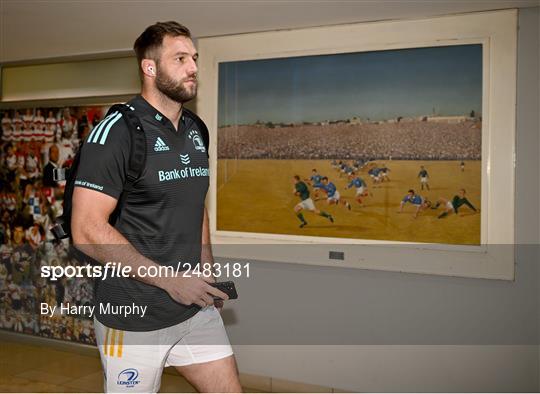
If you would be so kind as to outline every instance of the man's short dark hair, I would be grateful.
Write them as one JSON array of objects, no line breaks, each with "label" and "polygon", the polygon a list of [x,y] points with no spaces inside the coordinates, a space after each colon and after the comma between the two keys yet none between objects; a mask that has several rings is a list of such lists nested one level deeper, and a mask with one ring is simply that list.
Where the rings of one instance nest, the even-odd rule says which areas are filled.
[{"label": "man's short dark hair", "polygon": [[163,42],[164,37],[168,35],[173,37],[182,36],[189,38],[191,38],[191,33],[188,28],[174,21],[167,22],[158,22],[146,28],[144,32],[137,38],[134,44],[134,50],[136,54],[139,66],[140,66],[142,59],[152,59],[157,62],[158,60],[157,52],[160,48]]}]

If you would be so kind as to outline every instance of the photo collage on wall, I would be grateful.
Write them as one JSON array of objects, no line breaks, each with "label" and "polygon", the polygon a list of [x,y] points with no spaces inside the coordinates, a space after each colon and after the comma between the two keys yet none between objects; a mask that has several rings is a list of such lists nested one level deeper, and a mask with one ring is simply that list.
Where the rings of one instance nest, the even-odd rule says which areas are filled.
[{"label": "photo collage on wall", "polygon": [[62,278],[54,281],[41,276],[41,266],[78,265],[67,240],[57,241],[50,230],[56,218],[61,216],[65,181],[55,181],[53,174],[55,168],[69,168],[82,141],[103,118],[108,106],[71,107],[58,108],[33,108],[0,110],[1,118],[1,143],[0,202],[1,206],[0,229],[0,329],[50,338],[94,344],[95,338],[93,323],[88,317],[63,316],[56,311],[52,316],[40,313],[41,303],[47,303],[50,307],[64,303],[80,306],[93,305],[93,284],[90,278]]}]

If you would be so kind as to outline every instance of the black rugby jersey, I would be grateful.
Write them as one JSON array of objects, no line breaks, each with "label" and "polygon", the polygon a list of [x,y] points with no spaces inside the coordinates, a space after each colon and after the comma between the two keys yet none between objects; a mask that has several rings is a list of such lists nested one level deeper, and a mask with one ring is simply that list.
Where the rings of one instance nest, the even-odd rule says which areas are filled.
[{"label": "black rugby jersey", "polygon": [[[115,227],[139,252],[160,265],[173,266],[188,263],[193,267],[200,262],[204,204],[209,182],[208,157],[202,134],[197,125],[184,111],[176,131],[170,120],[152,106],[142,96],[137,96],[128,103],[139,117],[145,132],[147,157],[145,168],[126,199]],[[200,309],[197,305],[187,306],[176,302],[162,289],[128,278],[109,278],[105,280],[95,279],[95,317],[106,326],[123,330],[138,331],[156,330],[177,324],[195,315]],[[131,141],[127,126],[121,115],[113,113],[104,119],[90,133],[83,145],[75,185],[99,191],[118,199],[121,195],[127,172]],[[114,306],[147,305],[145,317],[103,314],[100,306],[109,303]]]}]

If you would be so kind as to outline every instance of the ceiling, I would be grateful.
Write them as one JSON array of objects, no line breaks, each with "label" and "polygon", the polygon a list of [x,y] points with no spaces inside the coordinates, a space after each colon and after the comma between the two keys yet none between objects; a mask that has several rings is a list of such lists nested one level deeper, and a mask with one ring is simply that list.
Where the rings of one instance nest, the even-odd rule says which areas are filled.
[{"label": "ceiling", "polygon": [[332,1],[328,0],[280,1],[218,1],[214,0],[188,1],[175,1],[33,0],[0,0],[0,63],[125,51],[131,49],[134,39],[149,25],[157,21],[176,20],[188,26],[195,37],[203,37],[260,31],[393,19],[409,19],[440,15],[498,9],[540,6],[540,0],[456,0],[452,1],[434,0],[366,0]]}]

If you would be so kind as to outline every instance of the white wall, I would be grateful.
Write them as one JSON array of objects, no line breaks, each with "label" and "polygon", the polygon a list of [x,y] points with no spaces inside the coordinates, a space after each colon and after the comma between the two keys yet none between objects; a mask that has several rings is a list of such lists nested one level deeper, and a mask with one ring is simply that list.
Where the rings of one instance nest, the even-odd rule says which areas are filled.
[{"label": "white wall", "polygon": [[[540,48],[540,12],[538,7],[522,10],[520,17],[520,30],[518,72],[518,99],[517,108],[518,130],[528,130],[528,132],[518,133],[517,158],[518,178],[517,190],[525,188],[530,176],[537,178],[540,171],[535,174],[533,168],[540,169],[540,160],[539,156],[540,148],[540,101],[539,97],[540,87],[539,64]],[[537,255],[536,264],[540,264],[540,253],[538,249],[540,242],[540,232],[537,227],[540,222],[539,198],[540,190],[532,190],[530,194],[523,193],[523,203],[529,206],[536,206],[536,212],[518,208],[517,213],[523,216],[517,218],[518,223],[523,223],[518,229],[521,241],[537,245]],[[538,348],[538,386],[536,391],[540,391],[540,342]],[[539,217],[535,228],[534,221],[526,218],[534,216]],[[531,169],[523,168],[521,164],[525,165],[528,159],[531,165]],[[540,289],[536,293],[536,298],[540,300]],[[540,313],[538,319],[538,327],[540,327]],[[540,270],[537,281],[540,281]],[[538,189],[540,184],[536,184]]]},{"label": "white wall", "polygon": [[142,1],[41,1],[25,0],[9,1],[1,0],[0,5],[0,21],[2,40],[0,44],[0,62],[5,62],[66,56],[109,53],[131,49],[135,38],[149,25],[157,21],[176,20],[189,26],[195,37],[206,37],[282,29],[288,29],[369,21],[399,19],[414,19],[438,15],[444,15],[487,10],[536,6],[539,0],[500,0],[434,1],[417,0],[397,1],[352,1],[348,0],[288,1],[261,0],[257,1],[166,1],[162,0]]},{"label": "white wall", "polygon": [[[517,262],[515,282],[507,282],[302,266],[268,262],[252,264],[252,280],[238,280],[240,298],[225,315],[231,339],[235,344],[240,370],[244,372],[356,391],[490,391],[532,392],[540,390],[539,319],[540,301],[539,237],[540,143],[538,115],[539,90],[538,85],[539,8],[520,9],[518,48],[518,92],[516,187]],[[295,338],[301,338],[304,332],[308,346],[295,346]],[[264,346],[264,339],[276,335],[265,344],[282,342],[283,346]],[[336,346],[341,337],[344,346]]]}]

